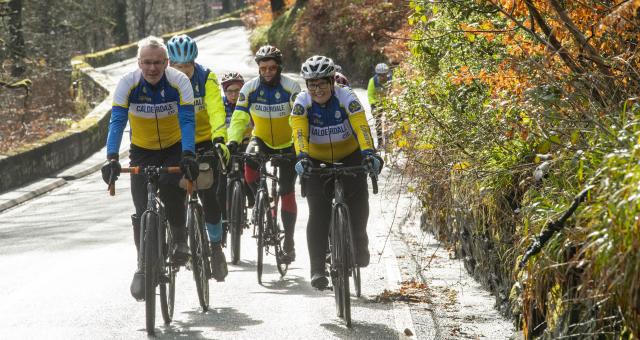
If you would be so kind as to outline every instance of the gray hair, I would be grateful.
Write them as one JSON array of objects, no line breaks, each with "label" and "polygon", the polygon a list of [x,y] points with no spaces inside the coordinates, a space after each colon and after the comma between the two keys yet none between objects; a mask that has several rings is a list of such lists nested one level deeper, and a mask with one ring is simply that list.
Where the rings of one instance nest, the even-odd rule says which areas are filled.
[{"label": "gray hair", "polygon": [[148,36],[138,42],[137,58],[140,58],[141,50],[146,47],[160,48],[164,51],[165,57],[169,58],[168,57],[168,54],[167,49],[162,38],[157,37],[153,36]]}]

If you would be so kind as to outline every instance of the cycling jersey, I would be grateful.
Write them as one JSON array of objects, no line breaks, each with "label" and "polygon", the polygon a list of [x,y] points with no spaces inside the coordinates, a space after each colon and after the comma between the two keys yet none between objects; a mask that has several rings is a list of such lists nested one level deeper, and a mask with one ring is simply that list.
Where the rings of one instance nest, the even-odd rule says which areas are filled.
[{"label": "cycling jersey", "polygon": [[194,63],[194,72],[190,80],[193,89],[194,97],[194,105],[196,125],[196,132],[195,139],[196,143],[213,140],[218,137],[222,137],[225,141],[227,136],[225,121],[225,112],[216,75],[210,70],[197,63]]},{"label": "cycling jersey", "polygon": [[300,86],[291,78],[281,75],[280,83],[274,87],[268,86],[260,82],[261,78],[257,77],[246,83],[241,89],[236,107],[231,120],[229,131],[229,140],[240,143],[248,123],[253,118],[254,127],[252,135],[259,138],[269,147],[275,149],[282,149],[292,145],[291,130],[289,123],[289,118],[291,111],[290,101],[292,96],[300,91]]},{"label": "cycling jersey", "polygon": [[380,83],[378,74],[374,75],[374,77],[370,78],[367,89],[368,99],[370,105],[376,105],[378,102],[382,94],[391,82],[392,75],[390,72],[388,75],[387,81],[383,84]]},{"label": "cycling jersey", "polygon": [[172,68],[167,68],[163,76],[157,84],[153,86],[145,81],[139,69],[124,75],[119,82],[115,90],[107,143],[107,155],[118,153],[124,129],[129,119],[131,130],[131,143],[136,146],[151,150],[160,150],[168,148],[182,140],[182,151],[194,151],[194,135],[195,131],[193,99],[193,91],[188,78],[183,73]]},{"label": "cycling jersey", "polygon": [[293,140],[297,154],[304,153],[310,157],[325,162],[334,163],[340,161],[357,150],[374,150],[373,142],[363,107],[353,91],[348,88],[336,86],[333,94],[327,103],[323,105],[313,102],[310,94],[305,91],[300,93],[296,98],[291,118],[291,124],[293,131]]},{"label": "cycling jersey", "polygon": [[[228,101],[227,97],[225,96],[224,95],[223,99],[225,110],[226,115],[225,120],[226,127],[229,128],[231,121],[232,116],[235,109],[236,105]],[[254,124],[252,119],[251,118],[248,124],[247,123],[246,129],[244,133],[244,138],[249,138],[251,135]]]}]

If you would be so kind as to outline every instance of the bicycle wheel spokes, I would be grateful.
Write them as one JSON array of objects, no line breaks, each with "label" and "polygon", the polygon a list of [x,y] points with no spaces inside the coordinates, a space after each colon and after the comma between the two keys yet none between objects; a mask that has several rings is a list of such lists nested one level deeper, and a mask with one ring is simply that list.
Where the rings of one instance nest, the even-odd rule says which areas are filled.
[{"label": "bicycle wheel spokes", "polygon": [[231,247],[231,260],[232,264],[237,265],[240,259],[240,254],[241,238],[244,216],[244,196],[242,190],[242,182],[238,180],[233,182],[232,189],[230,211],[228,215],[230,217],[230,221]]},{"label": "bicycle wheel spokes", "polygon": [[264,237],[265,235],[265,226],[268,216],[267,217],[268,209],[268,202],[263,192],[258,192],[258,198],[256,201],[256,208],[258,209],[257,216],[257,225],[258,229],[257,242],[257,271],[258,283],[262,284],[263,261],[265,241]]},{"label": "bicycle wheel spokes", "polygon": [[145,232],[144,247],[144,262],[145,284],[145,301],[146,323],[146,330],[149,335],[153,335],[155,331],[155,311],[156,303],[155,288],[157,280],[158,237],[157,229],[158,225],[158,216],[154,213],[146,211],[143,215],[142,221]]},{"label": "bicycle wheel spokes", "polygon": [[172,320],[175,302],[175,283],[176,269],[173,267],[170,253],[173,243],[173,239],[170,228],[165,223],[164,228],[164,234],[160,233],[160,241],[158,244],[161,251],[158,255],[158,263],[161,264],[158,268],[159,284],[160,291],[161,313],[165,324],[169,324]]},{"label": "bicycle wheel spokes", "polygon": [[191,261],[191,267],[193,272],[194,280],[196,284],[196,289],[200,305],[205,312],[209,307],[209,283],[207,275],[207,268],[208,262],[206,248],[208,245],[203,233],[204,229],[204,222],[201,207],[198,203],[189,203],[187,217],[187,225],[189,236],[190,249],[192,254]]}]

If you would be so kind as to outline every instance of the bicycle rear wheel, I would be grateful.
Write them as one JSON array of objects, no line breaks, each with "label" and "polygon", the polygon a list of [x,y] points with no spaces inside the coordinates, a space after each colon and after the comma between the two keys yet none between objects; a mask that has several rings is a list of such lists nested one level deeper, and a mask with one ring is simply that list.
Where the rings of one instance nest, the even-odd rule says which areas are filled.
[{"label": "bicycle rear wheel", "polygon": [[349,278],[351,259],[349,246],[348,242],[349,238],[348,213],[344,206],[337,206],[336,213],[336,221],[338,225],[337,229],[340,234],[338,245],[338,253],[339,257],[338,268],[338,276],[340,281],[340,297],[342,301],[343,317],[347,327],[351,326],[350,290],[349,287]]},{"label": "bicycle rear wheel", "polygon": [[257,225],[258,229],[257,242],[257,273],[258,283],[262,284],[263,263],[264,251],[264,238],[265,226],[269,217],[267,216],[268,212],[268,205],[269,203],[264,193],[259,191],[258,196],[255,204],[257,209],[259,209],[257,213]]},{"label": "bicycle rear wheel", "polygon": [[207,311],[209,307],[209,282],[207,274],[208,259],[206,249],[208,243],[204,234],[204,223],[202,207],[197,203],[189,203],[187,217],[187,225],[189,236],[190,249],[192,254],[191,259],[191,267],[196,285],[196,289],[200,305],[203,311]]},{"label": "bicycle rear wheel", "polygon": [[240,259],[241,239],[242,231],[245,217],[244,214],[244,208],[245,202],[242,187],[242,183],[239,179],[232,183],[231,192],[230,209],[229,216],[230,226],[229,226],[231,237],[231,245],[230,249],[231,255],[231,260],[232,264],[237,265]]},{"label": "bicycle rear wheel", "polygon": [[149,335],[153,335],[155,331],[155,319],[156,303],[155,288],[157,280],[158,241],[157,232],[159,219],[156,213],[146,211],[141,220],[142,226],[145,231],[144,248],[144,262],[145,284],[145,302],[146,324],[146,330]]},{"label": "bicycle rear wheel", "polygon": [[172,320],[175,302],[175,288],[176,268],[173,267],[170,252],[173,246],[173,239],[171,231],[165,221],[163,226],[165,231],[164,234],[160,234],[161,239],[159,243],[160,254],[159,255],[159,264],[163,264],[158,269],[161,313],[165,324],[169,324]]}]

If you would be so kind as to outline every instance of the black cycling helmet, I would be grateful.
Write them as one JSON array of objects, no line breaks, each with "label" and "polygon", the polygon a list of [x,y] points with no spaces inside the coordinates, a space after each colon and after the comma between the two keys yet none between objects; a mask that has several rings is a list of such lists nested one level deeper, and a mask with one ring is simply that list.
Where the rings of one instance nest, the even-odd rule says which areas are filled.
[{"label": "black cycling helmet", "polygon": [[254,61],[258,63],[261,61],[271,59],[275,60],[278,65],[282,64],[282,52],[277,48],[273,46],[269,45],[265,45],[260,47],[256,53]]}]

